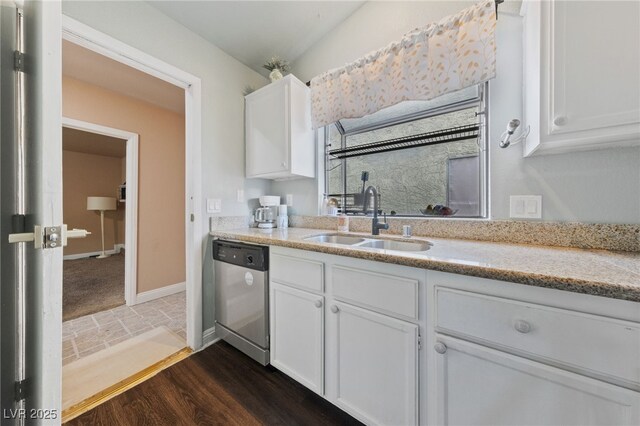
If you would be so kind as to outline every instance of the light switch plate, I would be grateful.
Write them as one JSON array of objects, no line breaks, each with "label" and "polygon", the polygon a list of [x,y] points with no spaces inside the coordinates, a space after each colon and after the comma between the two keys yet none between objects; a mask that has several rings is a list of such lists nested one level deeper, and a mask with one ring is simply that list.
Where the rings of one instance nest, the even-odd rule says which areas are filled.
[{"label": "light switch plate", "polygon": [[286,194],[286,203],[288,207],[292,207],[293,203],[293,194]]},{"label": "light switch plate", "polygon": [[542,219],[542,196],[538,195],[514,195],[510,197],[510,218],[538,219]]},{"label": "light switch plate", "polygon": [[210,198],[208,199],[207,200],[207,213],[220,213],[221,211],[221,199],[216,199]]},{"label": "light switch plate", "polygon": [[244,200],[244,189],[237,189],[237,202],[243,202]]}]

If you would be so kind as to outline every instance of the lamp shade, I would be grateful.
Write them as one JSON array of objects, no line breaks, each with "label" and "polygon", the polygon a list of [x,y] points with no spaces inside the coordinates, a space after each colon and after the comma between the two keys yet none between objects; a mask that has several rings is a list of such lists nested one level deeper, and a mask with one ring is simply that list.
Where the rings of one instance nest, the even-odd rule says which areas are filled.
[{"label": "lamp shade", "polygon": [[116,210],[116,198],[110,197],[87,197],[87,210],[96,210],[100,211],[107,210]]}]

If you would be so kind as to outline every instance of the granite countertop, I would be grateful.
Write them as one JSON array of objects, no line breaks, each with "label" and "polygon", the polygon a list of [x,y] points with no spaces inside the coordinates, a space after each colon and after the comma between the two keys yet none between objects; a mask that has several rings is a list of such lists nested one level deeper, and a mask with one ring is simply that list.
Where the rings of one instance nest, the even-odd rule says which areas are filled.
[{"label": "granite countertop", "polygon": [[[631,301],[640,302],[640,253],[577,249],[424,237],[411,237],[410,241],[430,241],[433,245],[428,251],[419,253],[405,252],[305,241],[304,238],[321,234],[336,234],[336,231],[302,228],[264,230],[252,228],[212,231],[211,236],[261,244],[293,248],[396,264],[530,285]],[[369,234],[349,232],[344,234],[371,238]],[[385,235],[380,238],[406,240],[396,236]]]}]

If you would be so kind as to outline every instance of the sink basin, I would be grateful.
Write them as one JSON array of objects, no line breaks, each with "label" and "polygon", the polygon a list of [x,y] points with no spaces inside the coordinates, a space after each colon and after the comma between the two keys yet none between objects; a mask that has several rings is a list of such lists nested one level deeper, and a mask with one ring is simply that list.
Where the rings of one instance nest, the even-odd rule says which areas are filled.
[{"label": "sink basin", "polygon": [[348,245],[352,245],[365,242],[365,238],[331,234],[325,234],[312,237],[305,238],[306,241],[321,243],[326,243]]},{"label": "sink basin", "polygon": [[347,245],[366,248],[374,248],[388,250],[410,252],[419,252],[426,251],[431,247],[432,243],[421,241],[404,241],[380,239],[366,238],[336,234],[324,234],[305,238],[306,241],[321,243],[325,243]]},{"label": "sink basin", "polygon": [[431,244],[427,242],[407,241],[383,240],[369,240],[361,244],[358,244],[359,247],[365,247],[374,248],[397,251],[416,252],[426,251],[430,248]]}]

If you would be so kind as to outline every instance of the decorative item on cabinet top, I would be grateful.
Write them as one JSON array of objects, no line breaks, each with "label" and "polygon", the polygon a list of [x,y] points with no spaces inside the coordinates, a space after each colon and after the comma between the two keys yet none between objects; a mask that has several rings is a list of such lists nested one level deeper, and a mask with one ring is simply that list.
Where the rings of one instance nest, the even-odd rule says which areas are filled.
[{"label": "decorative item on cabinet top", "polygon": [[272,83],[284,77],[283,73],[289,72],[290,68],[288,61],[281,59],[277,56],[273,56],[272,58],[263,64],[263,68],[268,69],[266,70],[270,71],[269,77]]}]

